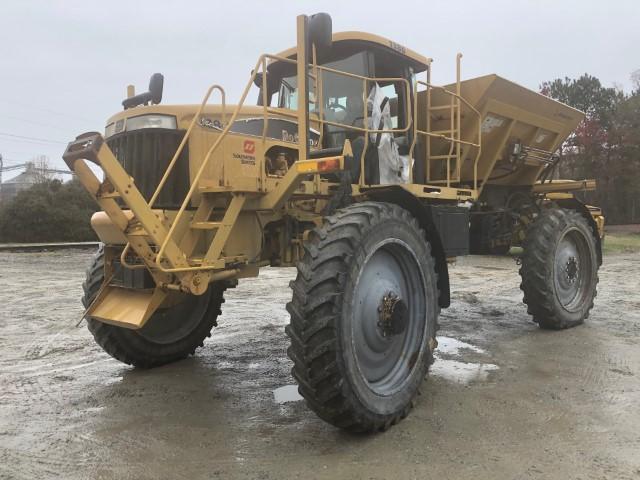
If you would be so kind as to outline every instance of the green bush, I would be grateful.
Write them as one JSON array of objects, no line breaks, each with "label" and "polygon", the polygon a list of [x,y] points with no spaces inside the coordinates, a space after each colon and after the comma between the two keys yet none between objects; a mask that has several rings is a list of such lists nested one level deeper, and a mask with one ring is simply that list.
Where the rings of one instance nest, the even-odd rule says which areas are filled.
[{"label": "green bush", "polygon": [[58,180],[48,180],[18,193],[12,200],[0,206],[0,242],[58,242],[91,241],[97,238],[90,225],[90,219],[92,215],[99,207],[78,181],[73,180],[64,184]]}]

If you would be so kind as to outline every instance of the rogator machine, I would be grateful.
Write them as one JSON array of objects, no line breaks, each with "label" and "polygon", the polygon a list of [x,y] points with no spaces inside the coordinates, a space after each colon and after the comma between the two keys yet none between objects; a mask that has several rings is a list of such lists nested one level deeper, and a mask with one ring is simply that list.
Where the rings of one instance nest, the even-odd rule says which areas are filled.
[{"label": "rogator machine", "polygon": [[[601,256],[600,235],[603,220],[599,212],[582,204],[570,192],[593,188],[593,182],[556,180],[557,151],[581,120],[583,113],[494,75],[460,81],[460,56],[456,83],[442,87],[431,84],[431,60],[402,45],[375,35],[355,32],[333,33],[328,14],[297,17],[297,46],[276,55],[260,55],[237,105],[227,105],[223,87],[211,85],[200,105],[161,105],[163,76],[154,74],[148,92],[136,95],[131,86],[121,112],[108,119],[105,134],[85,133],[69,144],[63,158],[101,207],[91,223],[103,244],[88,271],[83,300],[88,328],[105,351],[120,361],[142,368],[173,362],[195,352],[217,323],[225,289],[258,275],[261,267],[297,267],[288,327],[293,374],[309,407],[326,421],[351,431],[382,431],[406,416],[434,355],[439,310],[450,305],[449,259],[470,253],[504,253],[513,245],[521,246],[522,289],[529,312],[541,328],[561,329],[581,324],[592,308]],[[257,103],[249,105],[249,92],[257,89]],[[208,105],[213,92],[222,99],[218,105]]]}]

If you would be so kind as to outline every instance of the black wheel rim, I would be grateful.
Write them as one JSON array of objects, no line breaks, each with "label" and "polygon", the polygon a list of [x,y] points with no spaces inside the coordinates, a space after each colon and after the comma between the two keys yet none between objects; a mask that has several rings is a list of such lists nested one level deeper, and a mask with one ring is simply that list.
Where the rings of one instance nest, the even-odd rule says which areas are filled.
[{"label": "black wheel rim", "polygon": [[211,288],[204,294],[199,296],[191,295],[185,295],[183,299],[176,304],[168,308],[162,308],[158,309],[142,328],[136,332],[148,341],[158,344],[170,344],[178,342],[186,337],[198,327],[207,313],[211,297]]},{"label": "black wheel rim", "polygon": [[554,265],[554,282],[556,295],[562,307],[571,312],[579,310],[584,304],[591,292],[593,263],[588,242],[583,233],[577,229],[570,229],[561,237],[556,250]]},{"label": "black wheel rim", "polygon": [[[410,377],[425,344],[426,326],[426,286],[421,266],[413,252],[408,245],[397,239],[387,239],[376,246],[365,260],[355,286],[352,309],[352,344],[360,374],[370,389],[378,395],[387,396],[401,390]],[[386,311],[391,311],[390,315],[382,315]]]}]

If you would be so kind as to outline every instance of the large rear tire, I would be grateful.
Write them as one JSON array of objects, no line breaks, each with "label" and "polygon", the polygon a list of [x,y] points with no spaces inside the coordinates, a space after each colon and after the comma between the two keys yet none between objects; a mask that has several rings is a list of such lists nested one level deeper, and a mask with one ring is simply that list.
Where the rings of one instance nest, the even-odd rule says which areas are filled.
[{"label": "large rear tire", "polygon": [[[217,325],[217,318],[221,313],[220,307],[224,301],[223,297],[224,287],[217,285],[211,285],[206,293],[200,296],[188,295],[181,301],[169,308],[160,308],[140,330],[133,330],[111,325],[92,318],[87,318],[87,325],[95,340],[109,355],[124,363],[143,368],[155,367],[182,359],[194,353],[197,348],[203,345],[204,340],[209,336],[212,328]],[[104,247],[101,246],[87,271],[86,279],[83,285],[84,294],[82,299],[85,309],[93,300],[104,280]]]},{"label": "large rear tire", "polygon": [[299,391],[311,409],[326,421],[338,427],[353,431],[382,431],[406,417],[413,405],[414,399],[431,363],[439,310],[436,272],[430,246],[416,220],[405,210],[395,205],[375,202],[365,202],[346,207],[326,218],[323,226],[312,231],[304,247],[305,253],[299,265],[296,280],[291,283],[293,298],[287,307],[292,317],[286,331],[292,342],[287,352],[294,364],[292,374],[299,384]]},{"label": "large rear tire", "polygon": [[542,329],[566,329],[583,323],[593,306],[598,280],[598,260],[594,235],[585,218],[578,212],[572,210],[557,208],[548,208],[539,214],[528,230],[523,245],[522,265],[519,271],[522,279],[521,288],[525,294],[523,300],[534,320]]}]

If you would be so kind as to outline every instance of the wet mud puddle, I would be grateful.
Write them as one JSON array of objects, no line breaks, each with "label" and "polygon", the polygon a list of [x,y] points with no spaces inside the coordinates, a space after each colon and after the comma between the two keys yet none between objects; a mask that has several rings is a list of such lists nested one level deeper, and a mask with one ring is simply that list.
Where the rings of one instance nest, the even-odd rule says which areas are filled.
[{"label": "wet mud puddle", "polygon": [[[487,380],[490,373],[499,369],[497,365],[491,363],[477,362],[469,362],[449,357],[463,357],[463,352],[469,352],[479,355],[487,355],[486,351],[476,346],[456,339],[452,337],[440,336],[438,340],[438,347],[435,353],[436,359],[430,370],[429,375],[436,376],[447,381],[465,385],[474,382]],[[274,403],[281,404],[300,401],[304,398],[299,394],[297,385],[286,385],[273,390]]]},{"label": "wet mud puddle", "polygon": [[278,388],[273,391],[274,399],[275,403],[281,404],[303,400],[303,398],[298,392],[298,385],[286,385]]},{"label": "wet mud puddle", "polygon": [[474,353],[474,358],[487,355],[487,352],[478,347],[451,337],[441,336],[437,338],[438,342],[438,346],[435,352],[435,361],[430,370],[429,375],[441,378],[448,381],[466,385],[472,382],[487,380],[489,375],[492,371],[498,370],[498,366],[492,363],[463,361],[459,358],[463,357],[465,352]]}]

